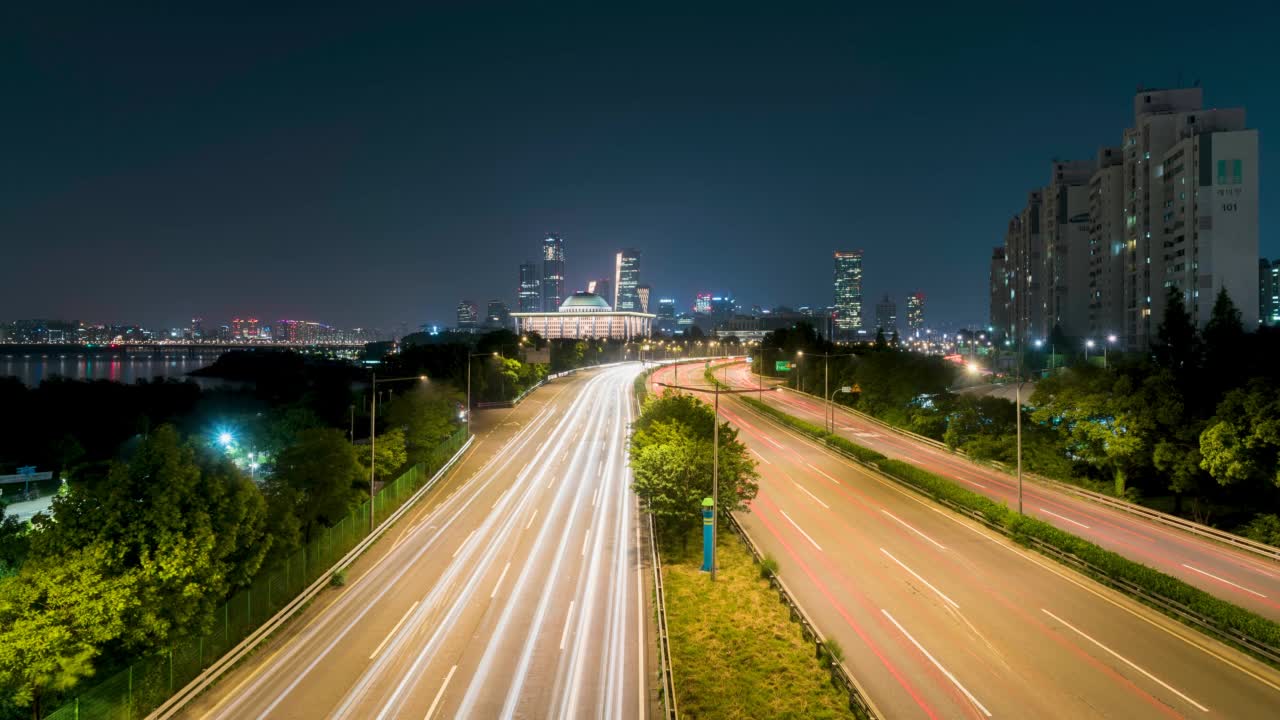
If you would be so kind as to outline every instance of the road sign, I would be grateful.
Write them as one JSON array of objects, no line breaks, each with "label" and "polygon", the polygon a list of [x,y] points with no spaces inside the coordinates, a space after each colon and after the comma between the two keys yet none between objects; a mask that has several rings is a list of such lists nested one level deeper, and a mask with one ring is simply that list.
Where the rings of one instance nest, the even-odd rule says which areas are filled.
[{"label": "road sign", "polygon": [[784,372],[788,371],[792,368],[792,364],[788,361],[775,361],[775,372]]}]

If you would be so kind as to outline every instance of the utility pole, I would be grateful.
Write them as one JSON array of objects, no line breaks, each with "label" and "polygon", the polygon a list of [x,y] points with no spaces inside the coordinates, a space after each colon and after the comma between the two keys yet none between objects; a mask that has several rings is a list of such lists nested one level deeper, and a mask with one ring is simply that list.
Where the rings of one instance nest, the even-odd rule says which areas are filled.
[{"label": "utility pole", "polygon": [[713,540],[712,547],[711,582],[715,582],[717,578],[718,555],[716,545],[718,541],[718,518],[719,512],[718,489],[719,421],[718,409],[719,403],[719,385],[715,385],[713,419],[713,501],[712,530]]}]

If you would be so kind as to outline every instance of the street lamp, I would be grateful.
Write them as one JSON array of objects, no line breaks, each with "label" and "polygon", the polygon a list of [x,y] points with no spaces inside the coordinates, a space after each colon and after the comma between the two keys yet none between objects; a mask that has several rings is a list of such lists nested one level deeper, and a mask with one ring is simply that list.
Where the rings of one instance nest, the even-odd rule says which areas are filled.
[{"label": "street lamp", "polygon": [[370,456],[370,533],[372,534],[375,524],[375,473],[376,423],[377,387],[378,383],[385,383],[409,380],[418,380],[424,383],[427,379],[427,375],[408,376],[378,380],[375,370],[372,374],[371,381]]},{"label": "street lamp", "polygon": [[1089,354],[1089,350],[1093,348],[1095,344],[1092,339],[1088,339],[1085,343],[1085,355],[1086,365],[1088,360]]},{"label": "street lamp", "polygon": [[797,388],[799,392],[803,393],[803,377],[800,365],[800,363],[804,355],[804,351],[799,349],[796,353],[797,363]]},{"label": "street lamp", "polygon": [[1107,343],[1104,347],[1104,369],[1108,368],[1109,365],[1108,360],[1108,349],[1110,345],[1116,343],[1117,337],[1115,334],[1110,334],[1106,337]]}]

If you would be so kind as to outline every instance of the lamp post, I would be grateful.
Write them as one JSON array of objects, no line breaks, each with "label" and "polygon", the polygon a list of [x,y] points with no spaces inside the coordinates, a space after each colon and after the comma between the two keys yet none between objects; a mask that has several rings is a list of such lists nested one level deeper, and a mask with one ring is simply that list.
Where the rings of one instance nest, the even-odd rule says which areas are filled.
[{"label": "lamp post", "polygon": [[826,412],[824,415],[824,428],[829,432],[834,432],[834,409],[831,403],[831,399],[835,393],[828,395],[829,385],[829,359],[835,357],[855,357],[856,353],[846,353],[842,354],[828,354],[814,355],[814,357],[822,357],[824,360],[824,389],[823,396],[827,398]]},{"label": "lamp post", "polygon": [[1093,348],[1095,343],[1092,339],[1088,339],[1085,343],[1085,359],[1087,365],[1089,354],[1089,350]]},{"label": "lamp post", "polygon": [[375,371],[372,375],[371,380],[370,448],[370,533],[372,533],[375,526],[375,473],[376,421],[377,387],[379,382],[385,383],[417,379],[424,382],[428,379],[425,375],[378,379]]},{"label": "lamp post", "polygon": [[797,369],[797,388],[799,392],[803,393],[803,377],[800,366],[804,353],[803,349],[796,352],[797,364],[796,371]]},{"label": "lamp post", "polygon": [[1109,334],[1106,339],[1106,343],[1104,346],[1104,369],[1109,368],[1108,353],[1109,345],[1116,343],[1117,337],[1115,334]]},{"label": "lamp post", "polygon": [[664,387],[693,392],[712,392],[714,397],[713,403],[713,482],[712,497],[713,503],[712,526],[711,561],[710,573],[712,582],[716,581],[717,577],[716,564],[716,541],[718,537],[718,518],[719,512],[718,493],[719,417],[718,413],[719,401],[719,396],[722,392],[730,394],[752,392],[752,389],[730,390],[721,390],[719,384],[714,383],[711,390],[701,387],[686,387],[673,384],[657,383]]}]

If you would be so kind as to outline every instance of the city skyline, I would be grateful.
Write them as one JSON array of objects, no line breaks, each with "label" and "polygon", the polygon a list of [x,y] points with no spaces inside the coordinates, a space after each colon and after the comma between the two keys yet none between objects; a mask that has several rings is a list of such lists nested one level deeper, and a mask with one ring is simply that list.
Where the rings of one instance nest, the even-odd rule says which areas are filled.
[{"label": "city skyline", "polygon": [[[514,308],[513,268],[545,232],[560,234],[571,248],[566,288],[611,275],[616,250],[634,246],[645,253],[645,280],[659,296],[686,299],[709,287],[764,306],[830,303],[824,282],[833,249],[864,248],[867,298],[920,286],[933,298],[936,324],[975,324],[986,320],[985,265],[1001,224],[1054,157],[1088,158],[1131,120],[1125,104],[1137,86],[1204,85],[1216,104],[1245,107],[1262,134],[1280,121],[1280,100],[1255,81],[1276,65],[1200,53],[1190,66],[1185,51],[1219,30],[1249,48],[1266,23],[1236,27],[1225,17],[1189,24],[1170,2],[1143,19],[1145,35],[1162,39],[1142,52],[1115,56],[1084,14],[1062,17],[1043,8],[1019,8],[997,22],[978,22],[962,8],[943,10],[922,24],[881,9],[779,14],[748,9],[633,17],[611,7],[569,12],[551,8],[494,14],[468,8],[377,9],[354,19],[345,11],[269,12],[248,27],[230,11],[156,18],[139,11],[90,7],[50,23],[36,7],[11,18],[13,60],[1,70],[12,108],[7,191],[0,195],[0,233],[8,245],[0,273],[0,308],[10,317],[90,315],[169,325],[198,313],[228,317],[248,307],[266,317],[322,316],[339,325],[447,323],[460,297],[501,297]],[[1040,53],[1039,41],[1007,26],[1041,26],[1052,19],[1057,37],[1086,38],[1049,80],[1007,57]],[[1280,186],[1263,182],[1259,192],[1260,256],[1280,257],[1280,234],[1267,230],[1280,204]],[[669,49],[641,66],[627,60],[659,33]],[[1276,145],[1261,142],[1258,157],[1264,173],[1280,156]],[[77,294],[50,291],[52,276]]]}]

